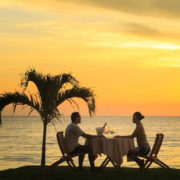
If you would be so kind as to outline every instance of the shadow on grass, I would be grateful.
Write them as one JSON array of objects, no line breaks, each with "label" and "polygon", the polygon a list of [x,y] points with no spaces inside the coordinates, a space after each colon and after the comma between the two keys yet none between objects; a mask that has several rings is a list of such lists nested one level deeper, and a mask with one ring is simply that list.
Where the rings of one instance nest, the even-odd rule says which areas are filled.
[{"label": "shadow on grass", "polygon": [[10,169],[2,171],[0,171],[0,180],[121,180],[119,179],[126,180],[154,180],[152,179],[159,180],[179,180],[180,178],[180,170],[176,169],[171,169],[173,170],[169,173],[164,170],[165,169],[157,168],[153,168],[148,170],[144,172],[140,172],[138,168],[124,168],[116,169],[111,167],[107,167],[100,171],[97,171],[93,172],[87,167],[85,167],[83,171],[74,170],[66,166],[62,166],[58,167],[55,168],[50,171],[48,171],[48,167],[32,166],[25,166],[15,169]]}]

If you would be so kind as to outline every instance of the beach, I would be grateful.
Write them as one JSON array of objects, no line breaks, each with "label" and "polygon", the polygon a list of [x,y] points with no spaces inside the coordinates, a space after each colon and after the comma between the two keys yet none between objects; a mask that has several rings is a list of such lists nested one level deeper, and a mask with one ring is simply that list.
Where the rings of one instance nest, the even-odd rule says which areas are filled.
[{"label": "beach", "polygon": [[[42,123],[40,117],[20,117],[11,116],[7,117],[2,117],[3,123],[0,128],[0,170],[3,170],[11,168],[17,168],[21,166],[36,166],[40,165],[41,154],[42,132]],[[152,147],[156,133],[163,133],[165,137],[161,148],[158,156],[161,160],[167,164],[172,168],[180,169],[180,154],[179,156],[180,148],[180,117],[168,117],[164,116],[160,117],[154,117],[146,117],[143,121],[144,126],[146,131],[147,139]],[[106,121],[107,123],[106,131],[112,132],[110,133],[105,132],[105,136],[110,138],[116,135],[126,135],[131,134],[135,127],[130,116],[95,116],[91,118],[88,116],[82,116],[82,121],[80,125],[79,125],[85,132],[89,133],[96,134],[96,127],[102,127]],[[54,161],[58,160],[61,155],[56,139],[56,131],[64,131],[66,127],[70,122],[70,117],[61,117],[61,123],[57,123],[55,127],[51,124],[48,125],[46,153],[46,165],[51,165]],[[122,167],[126,167],[137,168],[136,163],[132,162],[127,162],[124,156]],[[102,164],[101,163],[105,157],[104,155],[98,157],[96,161],[96,165]],[[85,167],[90,165],[86,156],[84,163]],[[84,143],[84,139],[80,137],[80,143],[83,144]],[[158,167],[153,164],[152,167]],[[112,166],[109,162],[108,166]],[[77,164],[77,159],[75,161]],[[66,165],[65,163],[61,165]]]}]

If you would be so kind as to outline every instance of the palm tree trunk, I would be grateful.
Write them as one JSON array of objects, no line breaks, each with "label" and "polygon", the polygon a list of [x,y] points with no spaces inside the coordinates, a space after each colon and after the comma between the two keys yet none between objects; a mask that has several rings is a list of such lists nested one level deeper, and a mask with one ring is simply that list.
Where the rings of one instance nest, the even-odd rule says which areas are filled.
[{"label": "palm tree trunk", "polygon": [[2,122],[1,119],[1,110],[0,112],[0,126]]},{"label": "palm tree trunk", "polygon": [[41,166],[45,166],[45,162],[46,148],[46,139],[47,125],[46,121],[44,121],[43,124],[43,135],[42,148],[41,164]]}]

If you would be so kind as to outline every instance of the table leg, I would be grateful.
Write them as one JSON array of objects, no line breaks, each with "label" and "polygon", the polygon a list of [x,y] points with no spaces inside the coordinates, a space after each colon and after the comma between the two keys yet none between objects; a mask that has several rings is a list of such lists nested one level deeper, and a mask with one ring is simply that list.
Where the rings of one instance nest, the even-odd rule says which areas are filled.
[{"label": "table leg", "polygon": [[109,162],[111,162],[114,167],[119,168],[120,168],[120,164],[119,167],[110,157],[106,157],[105,159],[100,166],[102,168],[106,167]]}]

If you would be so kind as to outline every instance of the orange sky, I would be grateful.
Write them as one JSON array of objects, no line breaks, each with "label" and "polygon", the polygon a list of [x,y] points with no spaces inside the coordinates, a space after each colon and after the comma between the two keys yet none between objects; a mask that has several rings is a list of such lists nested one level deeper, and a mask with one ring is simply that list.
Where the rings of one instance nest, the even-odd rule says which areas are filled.
[{"label": "orange sky", "polygon": [[[34,1],[20,0],[3,0],[0,5],[0,80],[1,84],[0,93],[10,91],[19,90],[20,74],[26,71],[28,67],[33,67],[40,72],[56,74],[70,72],[79,80],[81,85],[93,88],[96,94],[97,108],[96,115],[130,115],[135,111],[141,111],[146,115],[180,115],[180,48],[180,4],[179,0],[147,0],[140,4],[133,0],[129,1],[121,0],[110,1],[104,0],[97,1],[93,0],[69,0],[68,2],[64,0],[39,0]],[[61,108],[61,112],[65,115],[69,115],[74,109],[65,103]],[[85,115],[88,113],[86,105],[80,101],[80,112]],[[11,115],[13,110],[6,108],[3,112],[4,115]],[[23,110],[16,112],[17,115],[27,113]]]}]

